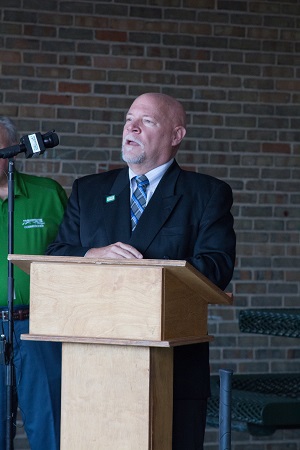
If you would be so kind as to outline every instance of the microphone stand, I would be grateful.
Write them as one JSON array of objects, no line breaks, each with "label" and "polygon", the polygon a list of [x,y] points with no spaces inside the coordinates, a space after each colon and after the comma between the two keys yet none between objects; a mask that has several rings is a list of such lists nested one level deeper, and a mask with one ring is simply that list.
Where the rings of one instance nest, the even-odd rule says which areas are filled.
[{"label": "microphone stand", "polygon": [[[43,153],[48,148],[56,147],[59,143],[59,138],[52,130],[42,136],[40,132],[22,137],[19,145],[16,145],[0,150],[0,158],[9,158],[8,169],[8,254],[14,254],[14,161],[13,157],[21,152],[25,152],[26,159]],[[4,363],[6,366],[6,391],[7,395],[6,410],[6,450],[13,450],[13,419],[13,407],[14,391],[16,388],[15,371],[13,357],[13,348],[14,326],[13,312],[14,302],[14,268],[12,262],[8,260],[8,336],[1,335],[1,340],[4,356]]]},{"label": "microphone stand", "polygon": [[[13,449],[13,401],[15,385],[13,354],[13,347],[14,325],[13,315],[14,291],[14,269],[12,261],[8,261],[8,336],[5,342],[5,349],[6,379],[7,405],[6,406],[7,415],[6,422],[6,450],[10,450]],[[9,158],[8,169],[8,253],[13,255],[14,249],[14,172],[14,160]]]}]

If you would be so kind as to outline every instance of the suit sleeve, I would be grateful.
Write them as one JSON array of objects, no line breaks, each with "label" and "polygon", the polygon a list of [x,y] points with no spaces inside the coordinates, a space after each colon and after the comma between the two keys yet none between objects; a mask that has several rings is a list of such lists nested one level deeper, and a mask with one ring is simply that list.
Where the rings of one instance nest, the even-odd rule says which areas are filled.
[{"label": "suit sleeve", "polygon": [[232,192],[230,186],[225,183],[220,183],[215,188],[208,202],[201,218],[198,235],[194,247],[194,253],[192,257],[187,258],[187,261],[219,287],[224,290],[231,280],[234,268],[236,239],[233,227],[233,218],[230,210],[233,202],[232,197]]}]

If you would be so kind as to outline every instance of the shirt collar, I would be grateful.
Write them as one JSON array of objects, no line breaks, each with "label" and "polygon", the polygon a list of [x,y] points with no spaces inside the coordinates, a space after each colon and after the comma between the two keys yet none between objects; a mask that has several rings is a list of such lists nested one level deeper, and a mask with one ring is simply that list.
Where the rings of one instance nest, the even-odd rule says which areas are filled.
[{"label": "shirt collar", "polygon": [[[172,159],[166,163],[157,167],[146,173],[143,175],[146,175],[149,181],[149,185],[158,184],[158,183],[164,174],[174,161],[174,158]],[[129,179],[131,182],[131,186],[133,182],[133,181],[136,182],[132,179],[137,175],[133,172],[131,168],[129,168]]]}]

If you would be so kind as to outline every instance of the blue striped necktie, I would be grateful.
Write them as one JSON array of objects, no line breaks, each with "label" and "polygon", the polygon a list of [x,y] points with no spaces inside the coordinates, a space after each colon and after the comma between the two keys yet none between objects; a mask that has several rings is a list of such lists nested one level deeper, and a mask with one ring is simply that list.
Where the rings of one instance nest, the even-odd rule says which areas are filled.
[{"label": "blue striped necktie", "polygon": [[131,221],[132,231],[134,230],[146,206],[146,201],[147,197],[146,190],[149,183],[149,179],[144,175],[136,176],[135,179],[137,184],[137,188],[133,193],[131,199]]}]

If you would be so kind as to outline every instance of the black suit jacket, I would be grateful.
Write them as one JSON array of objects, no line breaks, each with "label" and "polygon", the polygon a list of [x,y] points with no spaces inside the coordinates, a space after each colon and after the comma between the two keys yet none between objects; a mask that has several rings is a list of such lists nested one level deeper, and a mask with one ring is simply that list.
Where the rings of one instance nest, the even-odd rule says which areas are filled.
[{"label": "black suit jacket", "polygon": [[[232,204],[232,191],[228,184],[210,176],[182,170],[175,160],[161,180],[138,223],[135,230],[131,235],[130,210],[130,190],[128,168],[120,169],[84,177],[75,181],[65,214],[56,239],[48,248],[47,255],[83,256],[90,248],[106,246],[119,241],[129,244],[138,249],[146,259],[181,259],[186,260],[223,290],[231,280],[234,267],[235,255],[235,234],[233,230],[233,219],[230,211]],[[204,398],[209,394],[208,344],[195,344],[174,349],[174,397]]]}]

